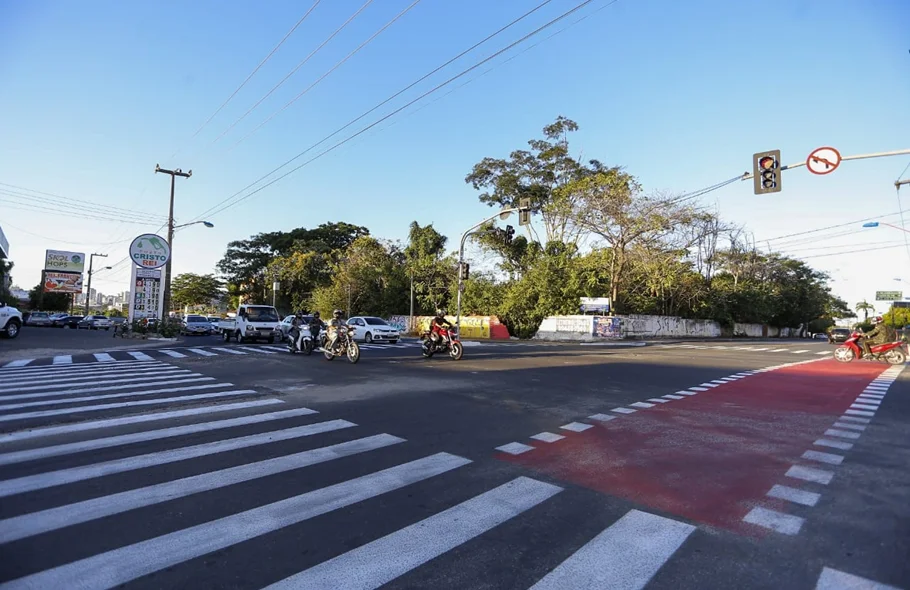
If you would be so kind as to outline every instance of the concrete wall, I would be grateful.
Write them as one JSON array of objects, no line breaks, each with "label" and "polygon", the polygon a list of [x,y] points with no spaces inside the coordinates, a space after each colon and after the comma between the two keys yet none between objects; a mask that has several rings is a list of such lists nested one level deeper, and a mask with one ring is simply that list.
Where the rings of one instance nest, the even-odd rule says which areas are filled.
[{"label": "concrete wall", "polygon": [[734,323],[733,336],[743,336],[759,338],[767,336],[767,327],[761,324],[750,324]]},{"label": "concrete wall", "polygon": [[720,324],[714,321],[694,319],[685,319],[677,317],[667,316],[639,315],[629,315],[627,316],[619,316],[622,320],[622,333],[624,338],[643,338],[684,337],[705,338],[720,337],[722,333]]},{"label": "concrete wall", "polygon": [[570,316],[551,316],[544,319],[533,339],[547,340],[588,341],[594,340],[594,316],[572,315]]},{"label": "concrete wall", "polygon": [[[784,328],[780,329],[758,324],[734,324],[733,333],[724,334],[721,325],[715,321],[664,316],[642,315],[617,316],[621,322],[618,336],[625,338],[652,339],[657,338],[717,338],[723,336],[742,336],[754,338],[798,337],[798,329]],[[604,341],[603,331],[599,335],[594,327],[605,319],[598,316],[572,315],[570,316],[553,316],[545,318],[534,338],[544,340],[585,341]],[[612,336],[606,338],[616,337],[615,331]]]}]

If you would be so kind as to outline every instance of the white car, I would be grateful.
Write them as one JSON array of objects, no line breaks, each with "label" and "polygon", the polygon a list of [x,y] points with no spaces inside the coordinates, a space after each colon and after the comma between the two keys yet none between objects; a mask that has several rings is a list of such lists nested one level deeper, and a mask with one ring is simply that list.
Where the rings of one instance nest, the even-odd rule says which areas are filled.
[{"label": "white car", "polygon": [[356,316],[351,318],[347,322],[349,325],[354,327],[354,339],[363,341],[367,343],[376,342],[382,342],[397,343],[400,338],[400,333],[398,329],[381,318],[369,316]]},{"label": "white car", "polygon": [[17,308],[7,305],[0,300],[0,334],[7,338],[12,339],[18,336],[22,323],[22,314]]}]

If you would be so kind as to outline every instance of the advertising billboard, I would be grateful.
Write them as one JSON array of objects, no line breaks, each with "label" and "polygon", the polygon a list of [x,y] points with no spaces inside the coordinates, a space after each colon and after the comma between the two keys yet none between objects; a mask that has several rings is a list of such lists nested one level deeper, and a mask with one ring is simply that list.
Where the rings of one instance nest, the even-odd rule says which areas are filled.
[{"label": "advertising billboard", "polygon": [[82,273],[84,270],[85,253],[53,250],[46,250],[46,257],[44,269],[48,271],[78,273]]},{"label": "advertising billboard", "polygon": [[170,247],[166,240],[160,236],[153,234],[144,234],[135,238],[130,246],[129,253],[131,259],[136,266],[149,269],[155,269],[165,266],[170,257]]},{"label": "advertising billboard", "polygon": [[161,317],[163,300],[162,293],[162,270],[140,268],[133,265],[131,281],[132,285],[129,310],[129,321],[153,317]]},{"label": "advertising billboard", "polygon": [[45,271],[43,284],[45,292],[54,293],[82,293],[83,289],[83,282],[82,273],[57,272],[51,271]]}]

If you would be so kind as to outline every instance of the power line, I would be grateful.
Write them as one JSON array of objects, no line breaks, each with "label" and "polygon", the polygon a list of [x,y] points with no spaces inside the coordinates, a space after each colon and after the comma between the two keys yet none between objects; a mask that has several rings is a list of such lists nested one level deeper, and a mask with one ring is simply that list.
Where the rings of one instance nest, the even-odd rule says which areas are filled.
[{"label": "power line", "polygon": [[[219,208],[211,213],[207,212],[202,215],[211,217],[247,199],[268,187],[334,150],[405,109],[415,103],[502,54],[570,15],[594,1],[586,0],[512,43],[434,87],[402,106],[396,109],[355,133],[340,141],[289,171],[265,184],[237,200]],[[340,129],[300,153],[280,166],[276,170],[283,168],[313,149],[340,131]],[[229,197],[214,207],[216,207],[230,200],[233,197]],[[269,173],[252,184],[255,184],[271,174]]]},{"label": "power line", "polygon": [[883,218],[895,216],[900,214],[900,212],[896,212],[888,214],[855,220],[839,224],[784,235],[773,238],[761,240],[757,240],[760,242],[776,241],[785,238],[809,234],[827,230],[839,228],[865,222],[878,220]]},{"label": "power line", "polygon": [[309,86],[281,108],[273,113],[256,127],[235,143],[231,150],[248,138],[274,118],[284,111],[352,57],[418,4],[422,0],[416,0],[384,25],[365,41],[338,62]]},{"label": "power line", "polygon": [[800,256],[801,259],[835,256],[848,255],[848,254],[861,253],[897,248],[901,247],[903,245],[899,244],[892,246],[886,246],[875,248],[868,248],[858,249],[842,252],[831,253],[806,256]]},{"label": "power line", "polygon": [[[322,0],[316,0],[313,4],[285,35],[279,42],[252,71],[230,95],[206,120],[195,132],[190,139],[197,137],[207,126],[227,105],[252,78],[271,58],[285,42],[307,18]],[[169,160],[176,156],[179,150],[170,156]]]},{"label": "power line", "polygon": [[209,213],[283,168],[295,161],[310,150],[346,129],[431,76],[520,22],[554,0],[545,0],[533,8],[447,61],[418,79],[352,120],[316,144],[236,192],[194,218],[193,221],[201,219]]},{"label": "power line", "polygon": [[212,143],[216,143],[244,119],[292,76],[339,33],[359,15],[364,10],[375,0],[367,0],[364,4],[339,27],[315,49],[270,90],[214,140]]},{"label": "power line", "polygon": [[[794,249],[790,248],[785,248],[778,250],[776,247],[775,250],[789,253],[798,252],[818,250],[828,250],[842,248],[854,248],[859,245],[855,243],[848,243],[846,244],[839,244],[823,246],[814,246],[798,248]],[[903,243],[898,240],[885,240],[887,241],[870,242],[862,244],[863,247],[887,245],[900,245]]]},{"label": "power line", "polygon": [[2,198],[0,202],[11,203],[18,206],[7,206],[6,208],[10,209],[28,211],[39,211],[47,214],[70,217],[74,217],[99,221],[144,224],[149,223],[146,221],[129,221],[118,218],[111,218],[79,212],[61,211],[58,209],[11,200],[8,198]]},{"label": "power line", "polygon": [[50,237],[35,233],[12,224],[5,220],[4,221],[4,227],[10,227],[20,232],[55,243],[60,243],[79,246],[108,246],[124,242],[124,240],[103,243],[87,242],[79,242],[63,240],[57,237]]},{"label": "power line", "polygon": [[[75,199],[73,198],[7,183],[0,182],[0,186],[8,187],[17,190],[0,189],[9,194],[65,206],[72,206],[75,202],[80,209],[94,209],[105,214],[110,213],[122,214],[128,216],[132,219],[139,217],[143,217],[159,221],[164,216],[157,216],[125,208],[87,201],[83,199]],[[44,195],[40,197],[34,195]],[[26,191],[24,194],[20,191]]]},{"label": "power line", "polygon": [[910,170],[910,163],[909,161],[907,165],[898,177],[897,181],[900,181],[903,177],[905,173],[909,170]]},{"label": "power line", "polygon": [[125,213],[107,212],[100,208],[83,207],[78,203],[56,201],[16,191],[10,191],[0,188],[0,194],[14,199],[23,206],[40,210],[56,211],[62,213],[94,216],[110,221],[118,221],[152,223],[157,222],[160,218],[148,218],[140,216],[131,216]]}]

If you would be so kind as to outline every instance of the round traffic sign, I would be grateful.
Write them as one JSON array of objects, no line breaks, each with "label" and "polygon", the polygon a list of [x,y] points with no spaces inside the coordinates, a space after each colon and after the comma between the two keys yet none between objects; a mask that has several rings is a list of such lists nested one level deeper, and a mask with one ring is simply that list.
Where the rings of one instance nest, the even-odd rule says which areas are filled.
[{"label": "round traffic sign", "polygon": [[842,160],[841,155],[837,149],[830,147],[822,147],[811,152],[806,162],[807,169],[814,174],[821,175],[832,173],[838,167]]},{"label": "round traffic sign", "polygon": [[168,242],[163,238],[155,234],[144,234],[135,238],[131,244],[129,252],[130,257],[134,264],[142,268],[155,269],[166,265],[170,257],[170,248]]}]

